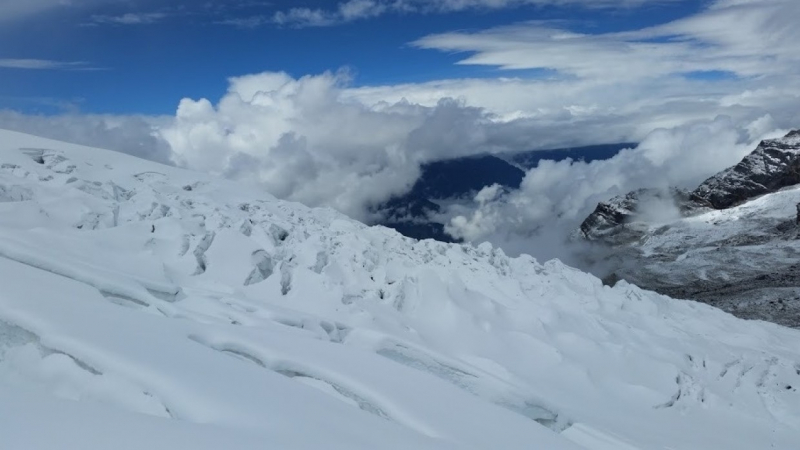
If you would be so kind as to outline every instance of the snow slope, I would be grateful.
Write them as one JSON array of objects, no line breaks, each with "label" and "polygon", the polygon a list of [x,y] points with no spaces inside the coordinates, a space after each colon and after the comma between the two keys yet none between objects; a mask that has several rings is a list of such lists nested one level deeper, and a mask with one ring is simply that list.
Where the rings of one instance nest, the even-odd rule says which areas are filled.
[{"label": "snow slope", "polygon": [[75,449],[553,449],[798,449],[800,434],[800,332],[764,322],[747,322],[700,303],[674,300],[622,283],[611,289],[595,278],[553,261],[541,264],[529,257],[508,258],[498,249],[409,240],[383,227],[368,228],[337,213],[275,200],[257,189],[113,153],[0,130],[0,448],[6,450]]}]

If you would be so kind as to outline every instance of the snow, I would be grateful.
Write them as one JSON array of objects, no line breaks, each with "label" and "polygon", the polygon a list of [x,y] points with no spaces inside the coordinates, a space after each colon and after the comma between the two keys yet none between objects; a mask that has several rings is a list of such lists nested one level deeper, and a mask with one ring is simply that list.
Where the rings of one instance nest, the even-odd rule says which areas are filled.
[{"label": "snow", "polygon": [[650,264],[647,269],[663,279],[687,279],[696,273],[707,279],[735,280],[752,278],[764,272],[792,271],[800,255],[800,239],[796,238],[796,218],[797,206],[800,202],[800,186],[792,186],[728,209],[708,211],[698,215],[680,219],[664,225],[641,225],[647,229],[639,247],[645,257],[661,255],[678,255],[672,260],[665,258],[657,264]]},{"label": "snow", "polygon": [[[760,197],[738,206],[721,210],[713,210],[669,223],[670,228],[667,232],[649,237],[646,247],[650,250],[660,247],[674,245],[675,235],[691,235],[693,240],[701,241],[703,245],[710,246],[717,244],[727,239],[746,234],[750,236],[759,231],[765,236],[769,236],[774,233],[773,228],[781,222],[794,219],[796,215],[796,206],[800,201],[800,186],[793,186],[771,194]],[[757,220],[761,220],[763,224],[761,231],[752,225]]]},{"label": "snow", "polygon": [[0,434],[3,449],[317,449],[712,449],[796,449],[800,434],[800,332],[764,322],[742,321],[706,305],[670,299],[623,283],[611,289],[592,276],[551,261],[541,264],[529,257],[510,258],[487,244],[476,247],[410,240],[386,228],[364,226],[337,213],[276,200],[258,189],[110,152],[0,130]]}]

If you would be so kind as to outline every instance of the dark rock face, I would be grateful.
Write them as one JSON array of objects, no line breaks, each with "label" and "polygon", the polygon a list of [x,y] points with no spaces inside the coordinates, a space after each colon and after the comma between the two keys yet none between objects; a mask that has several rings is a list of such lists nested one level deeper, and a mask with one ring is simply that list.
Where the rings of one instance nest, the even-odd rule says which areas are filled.
[{"label": "dark rock face", "polygon": [[600,238],[612,230],[629,222],[635,215],[641,196],[655,192],[651,189],[641,189],[622,196],[615,197],[605,202],[599,203],[593,213],[588,216],[580,226],[581,232],[586,239],[594,240]]},{"label": "dark rock face", "polygon": [[[642,189],[601,203],[580,227],[579,238],[596,243],[594,253],[586,253],[586,264],[608,284],[612,285],[621,280],[677,298],[691,299],[712,305],[743,318],[765,320],[800,329],[800,189],[783,189],[800,184],[800,130],[779,139],[764,141],[738,164],[708,179],[693,191]],[[641,211],[653,201],[671,200],[677,208],[678,216],[658,227]],[[603,250],[598,258],[597,245]]]},{"label": "dark rock face", "polygon": [[606,202],[599,203],[594,212],[588,216],[580,226],[580,231],[583,238],[592,241],[600,240],[617,245],[639,238],[634,224],[642,215],[642,205],[652,202],[661,202],[673,207],[684,216],[698,207],[689,198],[690,193],[682,189],[672,188],[667,190],[653,189],[640,189],[627,194],[615,197]]},{"label": "dark rock face", "polygon": [[692,200],[715,209],[723,209],[731,207],[758,196],[773,192],[785,187],[800,184],[800,131],[793,131],[783,138],[763,141],[754,152],[747,156],[737,165],[711,177],[700,185],[691,195]]},{"label": "dark rock face", "polygon": [[800,204],[799,202],[796,206],[797,212],[795,224],[800,226]]}]

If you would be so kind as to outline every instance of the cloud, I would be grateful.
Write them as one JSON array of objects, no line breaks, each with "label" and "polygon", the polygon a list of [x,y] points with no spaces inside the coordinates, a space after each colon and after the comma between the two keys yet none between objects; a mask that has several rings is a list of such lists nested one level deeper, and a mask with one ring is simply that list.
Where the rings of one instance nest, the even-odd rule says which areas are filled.
[{"label": "cloud", "polygon": [[119,0],[0,0],[0,23],[20,20],[56,10],[76,9],[105,4],[113,3]]},{"label": "cloud", "polygon": [[[182,99],[174,122],[160,133],[171,146],[176,164],[229,177],[262,183],[272,195],[314,206],[330,206],[362,220],[375,220],[370,208],[409,189],[418,176],[421,163],[481,153],[497,153],[614,142],[652,140],[652,129],[683,129],[689,124],[725,124],[725,130],[744,124],[755,130],[792,127],[800,97],[797,88],[750,90],[740,81],[713,83],[701,80],[678,79],[671,83],[642,82],[623,85],[578,80],[454,80],[423,84],[354,89],[347,71],[295,78],[283,73],[263,73],[230,79],[228,93],[215,103],[207,99]],[[646,158],[665,160],[647,167],[640,158],[621,161],[613,179],[600,177],[600,173],[590,175],[611,185],[586,185],[584,195],[573,194],[571,203],[563,201],[572,185],[539,175],[533,178],[540,187],[552,181],[565,190],[546,192],[560,204],[571,206],[576,219],[597,202],[630,188],[654,182],[654,166],[667,184],[694,182],[734,160],[705,147],[704,140],[683,138],[671,147],[647,146]],[[486,229],[532,232],[526,225],[540,223],[534,207],[523,206],[524,215],[499,214],[520,222],[509,229],[510,223],[498,222]],[[690,167],[665,163],[686,152]],[[469,239],[479,239],[489,233],[457,231],[453,232]],[[456,207],[444,220],[460,215],[469,219],[472,209],[458,211]],[[569,179],[569,167],[554,165],[552,171]],[[719,141],[720,151],[728,152],[738,140]],[[514,204],[525,206],[524,191],[514,196]],[[719,128],[723,125],[697,125],[702,130]],[[491,218],[492,212],[484,208],[480,213]],[[682,153],[672,153],[677,145]],[[540,198],[535,204],[546,205]]]},{"label": "cloud", "polygon": [[21,18],[51,9],[63,6],[62,0],[31,0],[27,1],[11,0],[0,0],[0,22]]},{"label": "cloud", "polygon": [[203,15],[216,16],[234,10],[238,10],[266,5],[265,3],[241,1],[227,2],[192,2],[181,0],[0,0],[0,26],[9,23],[34,19],[57,17],[61,20],[68,16],[70,21],[79,20],[84,25],[141,25],[157,23],[171,16],[198,16]]},{"label": "cloud", "polygon": [[34,70],[97,70],[85,62],[78,62],[60,61],[37,59],[0,59],[0,68]]},{"label": "cloud", "polygon": [[271,22],[271,20],[268,16],[262,15],[257,15],[253,16],[241,17],[233,18],[229,18],[217,21],[216,23],[222,25],[226,25],[233,26],[239,28],[247,28],[247,29],[259,27],[260,26]]},{"label": "cloud", "polygon": [[528,253],[542,259],[557,257],[577,265],[569,241],[571,235],[599,202],[641,187],[662,188],[671,187],[694,188],[707,177],[738,162],[764,138],[780,136],[787,131],[778,128],[770,116],[765,116],[748,123],[737,123],[724,115],[709,121],[698,121],[672,128],[655,130],[648,134],[636,148],[623,151],[612,159],[588,163],[572,161],[542,161],[539,166],[528,171],[519,190],[499,195],[492,186],[480,192],[472,205],[457,205],[451,208],[446,231],[454,236],[478,243],[488,240],[512,254]]},{"label": "cloud", "polygon": [[73,113],[50,116],[44,115],[28,115],[6,110],[0,110],[0,128],[13,130],[44,137],[73,143],[118,151],[162,163],[171,164],[171,150],[167,144],[157,133],[157,129],[172,119],[161,117],[92,115]]},{"label": "cloud", "polygon": [[95,15],[91,16],[91,24],[138,25],[145,25],[157,23],[168,17],[168,14],[163,12],[152,12],[148,13],[127,13],[120,15],[113,16],[111,15]]},{"label": "cloud", "polygon": [[427,161],[484,151],[491,139],[491,122],[484,111],[445,99],[430,107],[401,102],[374,108],[344,97],[349,77],[345,71],[295,79],[283,73],[266,73],[230,79],[229,92],[215,105],[206,99],[181,101],[174,123],[160,132],[174,151],[174,159],[179,165],[234,178],[260,182],[273,195],[315,206],[330,206],[363,220],[369,219],[369,207],[407,190],[419,175],[419,165]]},{"label": "cloud", "polygon": [[534,22],[500,27],[478,32],[453,32],[427,36],[413,43],[419,48],[467,53],[458,64],[495,66],[504,69],[548,69],[556,72],[558,76],[627,81],[640,79],[715,73],[719,75],[730,74],[737,77],[760,77],[796,73],[800,66],[800,48],[793,43],[800,41],[800,30],[795,25],[795,18],[800,16],[800,2],[793,0],[718,0],[701,13],[662,25],[633,31],[590,34],[578,33],[539,22]]},{"label": "cloud", "polygon": [[275,13],[272,17],[260,16],[252,18],[246,23],[253,26],[269,23],[299,27],[315,27],[336,25],[375,17],[390,13],[400,14],[415,13],[427,14],[455,12],[469,10],[494,10],[519,7],[528,5],[537,6],[576,6],[590,8],[628,8],[649,3],[668,3],[670,0],[348,0],[331,9],[297,7]]}]

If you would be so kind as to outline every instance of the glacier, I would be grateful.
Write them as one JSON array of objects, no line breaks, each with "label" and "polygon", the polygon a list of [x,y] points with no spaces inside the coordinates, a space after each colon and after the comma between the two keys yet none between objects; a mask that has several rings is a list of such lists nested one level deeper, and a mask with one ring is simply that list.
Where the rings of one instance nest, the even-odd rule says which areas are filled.
[{"label": "glacier", "polygon": [[506,449],[589,450],[798,449],[800,440],[800,331],[765,322],[741,320],[705,304],[673,299],[621,282],[613,287],[555,260],[541,263],[528,256],[509,258],[498,248],[412,240],[384,227],[368,227],[329,209],[315,209],[275,199],[254,185],[236,183],[107,151],[0,130],[0,447],[10,450],[81,449]]}]

